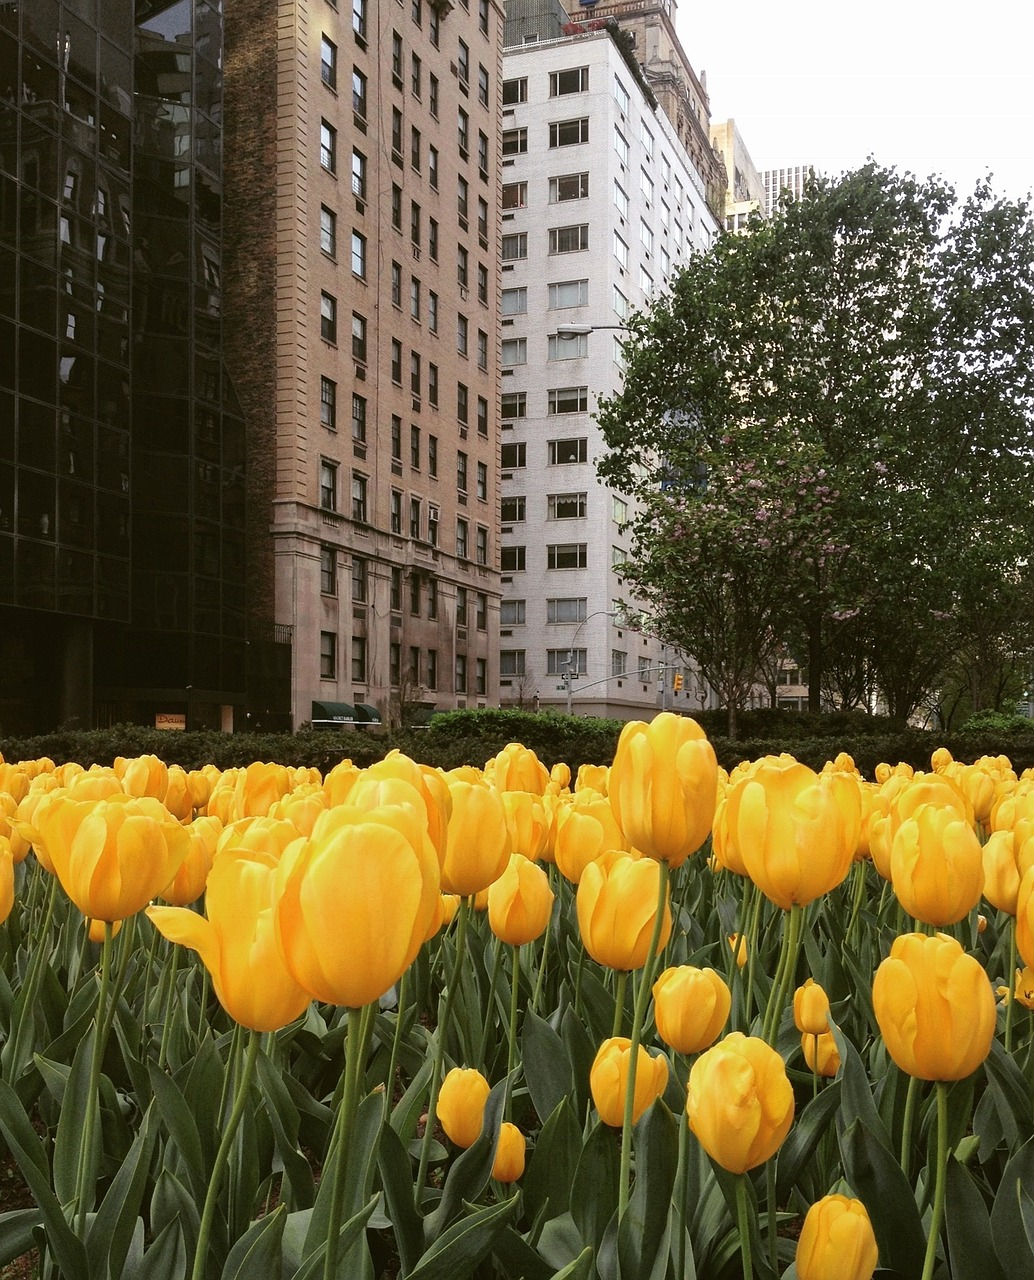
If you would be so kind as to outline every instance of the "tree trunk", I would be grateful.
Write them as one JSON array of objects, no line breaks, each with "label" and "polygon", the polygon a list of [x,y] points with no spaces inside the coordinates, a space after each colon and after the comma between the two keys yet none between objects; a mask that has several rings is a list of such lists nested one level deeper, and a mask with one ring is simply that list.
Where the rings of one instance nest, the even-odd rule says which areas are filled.
[{"label": "tree trunk", "polygon": [[808,633],[808,710],[812,713],[820,713],[822,708],[823,658],[824,654],[821,631],[821,619],[816,613],[811,616]]}]

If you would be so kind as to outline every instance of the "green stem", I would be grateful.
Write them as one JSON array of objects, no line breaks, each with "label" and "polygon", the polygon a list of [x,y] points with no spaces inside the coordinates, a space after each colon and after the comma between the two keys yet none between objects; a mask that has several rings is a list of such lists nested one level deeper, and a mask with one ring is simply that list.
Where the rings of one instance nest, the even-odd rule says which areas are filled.
[{"label": "green stem", "polygon": [[750,1218],[745,1174],[736,1175],[736,1195],[737,1223],[740,1239],[743,1280],[752,1280],[753,1276],[752,1249],[751,1245]]},{"label": "green stem", "polygon": [[125,984],[127,970],[135,949],[138,915],[133,915],[125,922],[118,939],[118,961],[112,981],[112,990],[102,1034],[104,1042],[107,1043]]},{"label": "green stem", "polygon": [[1006,979],[1009,989],[1009,994],[1006,1004],[1006,1010],[1004,1036],[1004,1046],[1007,1054],[1011,1053],[1013,1013],[1016,996],[1016,974],[1017,960],[1016,921],[1015,917],[1010,917],[1008,926],[1009,940],[1009,959]]},{"label": "green stem", "polygon": [[922,1276],[922,1280],[932,1280],[937,1250],[937,1244],[944,1212],[948,1148],[948,1127],[947,1084],[943,1081],[935,1081],[937,1105],[937,1155],[936,1176],[933,1208]]},{"label": "green stem", "polygon": [[496,938],[486,1009],[476,1064],[480,1068],[484,1067],[490,1030],[494,1019],[495,999],[502,962],[504,944]]},{"label": "green stem", "polygon": [[774,1160],[770,1159],[766,1165],[766,1179],[769,1253],[771,1267],[774,1274],[778,1275],[778,1254],[776,1176],[776,1165]]},{"label": "green stem", "polygon": [[659,864],[657,908],[649,947],[634,1006],[623,1116],[620,1164],[618,1214],[620,1222],[628,1203],[631,1162],[631,1143],[635,1088],[639,1051],[647,1002],[650,996],[654,967],[658,952],[670,878],[670,866],[665,860]]},{"label": "green stem", "polygon": [[677,1175],[676,1182],[676,1202],[679,1207],[679,1233],[677,1243],[676,1272],[676,1280],[682,1280],[686,1273],[686,1251],[689,1183],[688,1172],[688,1162],[690,1153],[689,1128],[684,1111],[678,1115],[679,1133]]},{"label": "green stem", "polygon": [[579,952],[578,960],[576,968],[574,990],[574,1007],[576,1016],[581,1018],[581,987],[583,970],[585,959],[585,951],[583,947]]},{"label": "green stem", "polygon": [[453,969],[443,997],[440,1003],[426,1124],[422,1139],[416,1189],[417,1202],[419,1206],[426,1180],[432,1137],[435,1125],[438,1094],[440,1088],[445,1054],[445,1043],[457,991],[461,978],[464,960],[469,909],[469,899],[463,898],[457,914],[457,928]]},{"label": "green stem", "polygon": [[374,1020],[365,1016],[371,1005],[364,1008],[348,1010],[348,1023],[344,1091],[335,1122],[336,1151],[332,1175],[334,1179],[323,1275],[325,1280],[333,1280],[337,1267],[337,1258],[349,1153],[358,1106],[366,1054],[366,1042]]},{"label": "green stem", "polygon": [[784,946],[776,981],[771,992],[764,1024],[763,1038],[774,1047],[777,1038],[788,989],[792,984],[797,962],[803,909],[796,903],[791,906],[783,937]]},{"label": "green stem", "polygon": [[620,970],[616,972],[615,995],[615,1006],[611,1037],[617,1037],[621,1035],[628,977],[628,971]]},{"label": "green stem", "polygon": [[921,1083],[918,1077],[912,1076],[909,1080],[903,1120],[899,1163],[906,1177],[910,1180],[910,1159],[915,1107]]},{"label": "green stem", "polygon": [[246,1107],[261,1038],[260,1032],[250,1030],[247,1054],[238,1082],[232,1111],[227,1121],[215,1158],[205,1198],[191,1280],[203,1280],[209,1253],[209,1243],[221,1186],[229,1159],[230,1151]]},{"label": "green stem", "polygon": [[3,1048],[4,1077],[12,1084],[16,1082],[25,1064],[23,1060],[25,1037],[34,1023],[37,1004],[36,997],[43,970],[49,956],[49,935],[55,911],[59,883],[56,876],[51,876],[43,921],[36,936],[37,944],[32,950],[30,965],[25,981],[26,995],[11,1042]]},{"label": "green stem", "polygon": [[760,917],[764,896],[758,886],[752,886],[753,900],[747,944],[748,948],[747,965],[747,977],[744,1008],[745,1012],[744,1031],[749,1035],[752,1019],[752,1011],[754,995],[754,984],[755,966],[758,948],[758,938],[760,923]]},{"label": "green stem", "polygon": [[[737,951],[739,939],[743,937],[748,926],[751,890],[753,886],[749,878],[745,877],[743,883],[743,891],[736,921],[736,946],[730,947],[727,963],[727,983],[732,994],[733,1010],[737,1007],[736,995],[738,987],[742,986],[744,977],[737,963]],[[746,991],[741,996],[739,1007],[743,1020],[744,1030],[749,1026],[746,1010]],[[723,870],[720,874],[724,877],[733,873]]]},{"label": "green stem", "polygon": [[398,1063],[407,994],[407,985],[408,969],[401,976],[397,990],[397,1001],[396,1016],[385,1089],[385,1101],[383,1121],[386,1123],[391,1113],[397,1067]]},{"label": "green stem", "polygon": [[163,1011],[163,1021],[162,1034],[159,1048],[158,1065],[160,1069],[165,1067],[169,1039],[173,1020],[172,1013],[176,998],[176,981],[181,947],[175,945],[172,950],[166,970],[168,978],[168,986],[165,990],[162,1001]]},{"label": "green stem", "polygon": [[538,973],[531,1004],[532,1011],[537,1013],[543,988],[553,930],[553,918],[556,908],[550,914],[544,935]]},{"label": "green stem", "polygon": [[88,1211],[87,1188],[90,1176],[93,1136],[100,1109],[100,1079],[105,1043],[103,1032],[106,1016],[111,964],[112,940],[112,923],[105,921],[104,938],[100,962],[100,986],[94,1024],[94,1038],[87,1095],[88,1100],[80,1144],[76,1186],[77,1234],[83,1239]]},{"label": "green stem", "polygon": [[[520,945],[513,945],[512,950],[511,983],[508,1036],[507,1075],[511,1075],[515,1068],[516,1062],[516,1042],[519,990],[520,980]],[[507,1114],[505,1118],[509,1120],[509,1105],[510,1093],[507,1097]]]}]

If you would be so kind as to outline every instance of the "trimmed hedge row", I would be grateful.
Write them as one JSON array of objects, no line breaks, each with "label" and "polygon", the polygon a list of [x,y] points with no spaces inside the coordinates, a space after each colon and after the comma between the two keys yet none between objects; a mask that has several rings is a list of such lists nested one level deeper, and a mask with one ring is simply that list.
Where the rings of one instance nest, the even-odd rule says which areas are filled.
[{"label": "trimmed hedge row", "polygon": [[[610,764],[622,722],[509,710],[453,711],[437,716],[426,729],[400,731],[304,731],[293,735],[207,732],[176,733],[128,724],[92,731],[62,730],[28,739],[0,738],[0,750],[7,761],[48,756],[58,762],[110,765],[116,757],[151,754],[189,769],[210,763],[225,769],[263,760],[298,766],[314,766],[324,773],[345,757],[365,767],[396,747],[417,760],[447,768],[468,764],[480,766],[510,741],[520,741],[535,751],[547,766],[565,761],[575,772],[580,764]],[[724,712],[706,712],[697,717],[708,733],[722,765],[730,769],[742,760],[788,751],[816,770],[842,750],[848,752],[864,775],[871,778],[877,764],[903,762],[928,770],[933,749],[945,745],[959,761],[971,762],[983,755],[1007,754],[1017,772],[1034,766],[1034,726],[1024,721],[951,733],[902,728],[887,720],[848,712],[822,716],[789,712],[745,712],[741,718],[741,737],[733,742],[726,737]]]}]

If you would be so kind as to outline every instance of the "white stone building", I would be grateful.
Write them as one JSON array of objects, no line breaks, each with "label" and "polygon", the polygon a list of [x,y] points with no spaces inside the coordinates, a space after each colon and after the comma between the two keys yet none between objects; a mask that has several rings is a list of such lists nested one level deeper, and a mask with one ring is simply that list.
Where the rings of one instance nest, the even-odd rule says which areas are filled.
[{"label": "white stone building", "polygon": [[628,556],[630,503],[598,482],[594,465],[605,449],[593,416],[599,398],[617,390],[622,378],[621,327],[631,311],[643,305],[687,255],[708,245],[718,230],[702,181],[638,67],[608,29],[580,23],[556,27],[558,38],[542,39],[541,24],[528,44],[510,8],[503,59],[501,364],[502,368],[500,693],[503,704],[571,709],[580,714],[634,718],[663,706],[699,709],[698,681],[688,672],[677,699],[671,682],[680,659],[641,628],[615,567]]}]

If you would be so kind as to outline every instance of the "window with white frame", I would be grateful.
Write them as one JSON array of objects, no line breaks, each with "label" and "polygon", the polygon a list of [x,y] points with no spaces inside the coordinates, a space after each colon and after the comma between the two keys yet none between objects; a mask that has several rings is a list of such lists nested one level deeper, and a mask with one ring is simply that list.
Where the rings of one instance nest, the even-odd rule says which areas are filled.
[{"label": "window with white frame", "polygon": [[587,462],[587,438],[582,436],[577,438],[557,439],[547,441],[547,456],[549,465],[567,465]]},{"label": "window with white frame", "polygon": [[647,202],[652,204],[654,197],[654,181],[645,169],[641,169],[640,174],[640,181],[641,191]]},{"label": "window with white frame", "polygon": [[502,102],[505,107],[527,102],[527,77],[520,77],[503,81],[502,90]]},{"label": "window with white frame", "polygon": [[526,499],[524,495],[505,497],[501,499],[501,524],[510,525],[525,521]]},{"label": "window with white frame", "polygon": [[548,284],[548,306],[549,310],[563,309],[588,305],[588,279],[575,280],[557,282]]},{"label": "window with white frame", "polygon": [[517,600],[503,600],[500,604],[500,623],[504,626],[524,625],[526,618],[526,600],[521,599]]},{"label": "window with white frame", "polygon": [[502,189],[502,210],[522,209],[527,205],[527,181],[504,183]]},{"label": "window with white frame", "polygon": [[654,245],[654,234],[652,229],[645,220],[640,219],[640,238],[641,244],[645,252],[651,253]]},{"label": "window with white frame", "polygon": [[583,251],[589,248],[589,229],[588,224],[577,224],[568,226],[549,228],[548,243],[548,250],[551,255]]},{"label": "window with white frame", "polygon": [[587,674],[587,650],[583,648],[547,649],[547,675]]},{"label": "window with white frame", "polygon": [[519,338],[504,339],[501,344],[501,364],[504,368],[527,364],[527,340],[524,336]]},{"label": "window with white frame", "polygon": [[629,95],[618,75],[614,77],[613,94],[614,98],[620,110],[627,115],[629,111],[630,103]]},{"label": "window with white frame", "polygon": [[526,153],[528,149],[526,126],[512,129],[503,130],[502,137],[502,153],[503,157]]},{"label": "window with white frame", "polygon": [[517,287],[501,290],[500,305],[502,315],[507,316],[527,313],[527,287]]},{"label": "window with white frame", "polygon": [[549,147],[552,149],[585,143],[589,141],[589,117],[584,117],[568,120],[550,122],[549,127]]},{"label": "window with white frame", "polygon": [[501,571],[504,573],[521,572],[526,570],[526,548],[523,544],[518,546],[503,546],[500,551],[500,559]]},{"label": "window with white frame", "polygon": [[641,139],[646,155],[652,158],[654,150],[654,137],[652,133],[645,123],[641,123]]},{"label": "window with white frame", "polygon": [[630,307],[629,300],[621,290],[615,285],[613,288],[613,309],[620,319],[624,320],[628,318]]},{"label": "window with white frame", "polygon": [[548,339],[548,360],[552,362],[586,357],[588,353],[588,334],[580,333],[576,334],[549,334]]},{"label": "window with white frame", "polygon": [[564,570],[579,569],[587,567],[587,543],[566,543],[564,544],[547,544],[547,568],[551,570]]},{"label": "window with white frame", "polygon": [[503,262],[527,259],[527,243],[528,239],[526,231],[502,236],[501,241],[501,254]]},{"label": "window with white frame", "polygon": [[615,126],[614,135],[614,148],[619,160],[623,164],[627,164],[629,155],[629,146],[628,141],[621,129]]},{"label": "window with white frame", "polygon": [[547,501],[547,515],[549,520],[563,520],[585,518],[587,511],[587,494],[583,492],[548,494]]},{"label": "window with white frame", "polygon": [[621,677],[627,675],[627,660],[628,656],[627,651],[621,650],[612,650],[611,659],[611,675],[615,677]]},{"label": "window with white frame", "polygon": [[320,129],[320,163],[322,168],[331,173],[336,172],[337,130],[326,121],[322,119]]},{"label": "window with white frame", "polygon": [[556,415],[587,412],[588,388],[585,386],[556,388],[549,390],[547,401],[547,411],[549,415]]},{"label": "window with white frame", "polygon": [[549,179],[549,203],[556,203],[565,202],[587,198],[589,194],[589,176],[587,172],[556,176]]},{"label": "window with white frame", "polygon": [[578,67],[563,69],[549,73],[549,97],[555,97],[584,92],[588,91],[589,69],[587,65]]},{"label": "window with white frame", "polygon": [[523,677],[526,673],[526,651],[522,649],[500,650],[500,678]]},{"label": "window with white frame", "polygon": [[500,415],[502,420],[513,420],[526,417],[527,411],[527,392],[518,392],[502,393],[500,407]]},{"label": "window with white frame", "polygon": [[547,599],[547,624],[567,624],[580,623],[586,621],[587,615],[587,598],[553,598]]},{"label": "window with white frame", "polygon": [[321,81],[331,89],[336,89],[337,79],[337,46],[324,33],[321,37]]},{"label": "window with white frame", "polygon": [[629,198],[619,182],[615,179],[614,186],[614,205],[621,217],[628,217],[629,202]]}]

